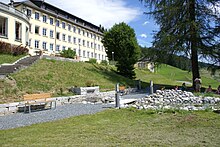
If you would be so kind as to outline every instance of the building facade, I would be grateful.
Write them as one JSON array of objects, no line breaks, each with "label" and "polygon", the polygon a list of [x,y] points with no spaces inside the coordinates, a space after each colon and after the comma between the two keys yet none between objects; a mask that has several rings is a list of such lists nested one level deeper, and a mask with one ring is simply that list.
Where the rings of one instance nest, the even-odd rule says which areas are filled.
[{"label": "building facade", "polygon": [[103,33],[99,27],[93,24],[73,15],[46,2],[41,0],[29,0],[22,2],[16,2],[9,4],[17,10],[15,11],[23,12],[29,19],[28,23],[30,24],[28,28],[29,36],[28,42],[29,50],[30,54],[34,54],[38,51],[43,51],[44,54],[50,55],[54,55],[59,54],[62,50],[66,50],[70,48],[70,49],[75,51],[77,55],[77,59],[81,61],[87,61],[91,58],[95,58],[99,62],[102,60],[107,60],[107,55],[105,51],[104,47],[101,41],[103,37]]},{"label": "building facade", "polygon": [[29,25],[30,27],[29,19],[25,14],[20,11],[16,10],[16,9],[9,5],[3,4],[5,3],[0,3],[0,41],[6,42],[9,43],[20,46],[26,46],[28,45],[29,35]]}]

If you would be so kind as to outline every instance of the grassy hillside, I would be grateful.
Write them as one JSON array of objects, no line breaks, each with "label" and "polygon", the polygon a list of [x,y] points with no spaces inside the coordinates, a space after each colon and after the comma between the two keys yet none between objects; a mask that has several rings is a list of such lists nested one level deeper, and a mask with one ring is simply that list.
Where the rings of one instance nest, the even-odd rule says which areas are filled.
[{"label": "grassy hillside", "polygon": [[[161,64],[163,65],[161,65],[155,69],[155,73],[152,73],[147,70],[142,70],[136,69],[136,74],[137,78],[139,78],[143,81],[149,83],[150,79],[151,80],[156,84],[163,85],[168,85],[173,86],[177,85],[181,86],[182,84],[182,82],[187,82],[192,83],[192,76],[191,72],[185,71],[169,65]],[[212,85],[213,88],[217,88],[220,83],[220,79],[218,76],[211,77],[210,73],[209,73],[203,69],[203,70],[200,71],[201,76],[203,83],[202,81],[202,86],[204,87],[208,87],[208,85]],[[192,86],[192,84],[187,84],[187,86]],[[216,74],[217,75],[220,73],[218,70]]]},{"label": "grassy hillside", "polygon": [[[80,62],[78,63],[66,62],[51,60],[42,59],[28,68],[11,75],[11,80],[0,80],[0,103],[16,101],[20,101],[22,99],[22,95],[26,93],[48,92],[52,92],[55,96],[60,93],[61,90],[68,94],[68,89],[73,86],[99,85],[102,92],[103,91],[110,90],[114,90],[115,84],[118,83],[133,87],[135,86],[135,81],[131,80],[119,75],[115,71],[115,67],[111,66],[106,66],[95,64],[86,63]],[[163,65],[157,68],[155,73],[151,73],[146,69],[142,70],[138,69],[135,69],[137,79],[141,80],[143,84],[142,87],[144,88],[148,86],[151,79],[155,84],[159,85],[158,88],[163,86],[168,87],[172,87],[175,85],[181,85],[183,81],[191,82],[191,73],[179,69],[171,66]],[[218,79],[213,79],[208,73],[204,73],[204,77],[202,73],[203,86],[208,88],[208,85],[212,85],[213,88],[217,88],[219,84]],[[16,57],[10,57],[12,62],[16,61]],[[0,62],[4,62],[4,58],[0,58]],[[187,84],[187,86],[191,86],[191,84]]]},{"label": "grassy hillside", "polygon": [[91,83],[91,85],[99,85],[102,90],[113,90],[116,83],[119,82],[128,85],[132,85],[133,81],[126,78],[117,74],[113,70],[110,66],[105,66],[87,63],[80,62],[74,63],[70,62],[66,62],[51,60],[42,59],[35,64],[28,68],[17,73],[12,75],[15,80],[17,81],[17,85],[21,91],[25,91],[29,93],[33,93],[39,91],[51,91],[55,92],[61,88],[65,89],[66,88],[74,86],[87,86],[87,84]]}]

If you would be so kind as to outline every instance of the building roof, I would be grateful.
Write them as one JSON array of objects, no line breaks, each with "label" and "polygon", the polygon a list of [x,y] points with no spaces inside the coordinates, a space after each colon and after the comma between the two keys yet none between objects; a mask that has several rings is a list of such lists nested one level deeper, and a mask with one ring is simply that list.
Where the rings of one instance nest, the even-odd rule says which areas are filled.
[{"label": "building roof", "polygon": [[55,16],[56,17],[64,19],[71,22],[71,23],[75,23],[77,25],[90,30],[92,31],[96,30],[96,33],[100,33],[102,35],[103,32],[102,32],[100,27],[93,24],[78,17],[70,13],[63,10],[48,3],[43,0],[25,0],[27,1],[19,2],[14,2],[14,5],[15,7],[23,4],[24,5],[26,5],[35,9],[38,10],[48,13]]}]

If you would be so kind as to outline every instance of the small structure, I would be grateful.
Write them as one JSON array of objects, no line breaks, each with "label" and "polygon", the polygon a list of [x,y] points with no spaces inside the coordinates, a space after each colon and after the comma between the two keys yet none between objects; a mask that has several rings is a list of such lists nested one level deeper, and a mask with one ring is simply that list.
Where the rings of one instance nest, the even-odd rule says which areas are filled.
[{"label": "small structure", "polygon": [[81,95],[94,94],[98,94],[99,92],[99,86],[96,86],[92,87],[74,87],[69,90],[77,94]]},{"label": "small structure", "polygon": [[154,74],[154,63],[150,61],[150,59],[146,57],[142,57],[144,58],[139,59],[136,65],[139,69],[145,69],[146,68],[150,70],[150,72],[153,72]]}]

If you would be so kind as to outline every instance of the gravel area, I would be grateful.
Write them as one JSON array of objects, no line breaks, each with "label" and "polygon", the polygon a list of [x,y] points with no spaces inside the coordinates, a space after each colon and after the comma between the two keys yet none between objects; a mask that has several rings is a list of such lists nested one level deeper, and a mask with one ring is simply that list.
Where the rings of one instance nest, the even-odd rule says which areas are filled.
[{"label": "gravel area", "polygon": [[101,104],[65,104],[67,105],[59,106],[55,109],[46,110],[33,112],[31,113],[18,113],[10,115],[2,116],[0,116],[0,130],[6,129],[10,129],[20,127],[27,126],[38,123],[53,121],[80,115],[87,114],[93,114],[97,112],[99,112],[108,108],[114,107],[113,105]]}]

